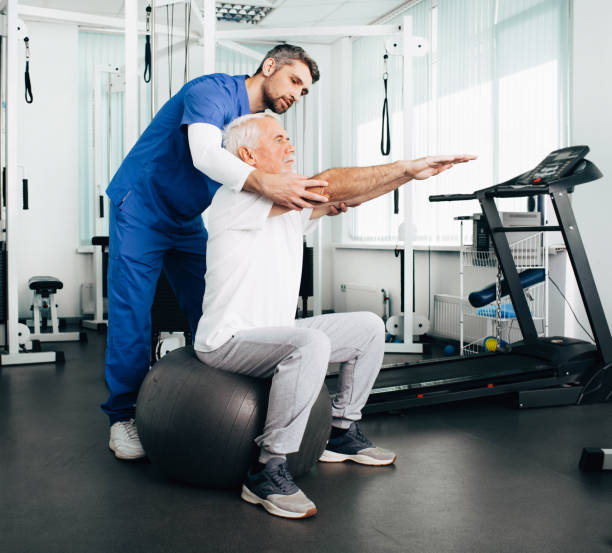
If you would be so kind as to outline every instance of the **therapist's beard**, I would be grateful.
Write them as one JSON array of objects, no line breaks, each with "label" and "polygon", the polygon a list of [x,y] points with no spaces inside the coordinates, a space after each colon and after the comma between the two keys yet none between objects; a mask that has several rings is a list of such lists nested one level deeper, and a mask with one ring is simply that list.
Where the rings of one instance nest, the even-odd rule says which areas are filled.
[{"label": "therapist's beard", "polygon": [[263,98],[266,108],[272,111],[277,114],[281,114],[286,112],[292,104],[291,104],[285,108],[281,98],[274,98],[264,86],[263,91]]}]

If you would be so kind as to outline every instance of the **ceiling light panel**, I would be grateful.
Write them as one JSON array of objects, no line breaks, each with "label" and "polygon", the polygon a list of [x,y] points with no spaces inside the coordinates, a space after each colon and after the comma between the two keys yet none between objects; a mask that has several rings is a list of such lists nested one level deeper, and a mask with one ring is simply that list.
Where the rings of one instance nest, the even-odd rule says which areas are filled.
[{"label": "ceiling light panel", "polygon": [[274,8],[267,6],[255,6],[247,4],[238,4],[232,3],[216,2],[216,17],[218,21],[227,21],[243,23],[257,24],[267,16]]}]

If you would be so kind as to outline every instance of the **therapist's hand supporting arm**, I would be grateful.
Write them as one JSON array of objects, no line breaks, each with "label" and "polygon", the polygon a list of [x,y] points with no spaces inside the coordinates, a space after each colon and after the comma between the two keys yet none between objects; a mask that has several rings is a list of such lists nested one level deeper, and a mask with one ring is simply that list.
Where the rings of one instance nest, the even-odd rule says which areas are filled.
[{"label": "therapist's hand supporting arm", "polygon": [[270,199],[277,205],[297,210],[313,207],[327,201],[327,197],[310,191],[310,188],[315,187],[319,190],[323,190],[327,185],[326,181],[318,179],[310,179],[305,176],[293,173],[285,173],[273,174],[255,170],[248,175],[244,185],[244,189],[258,193]]}]

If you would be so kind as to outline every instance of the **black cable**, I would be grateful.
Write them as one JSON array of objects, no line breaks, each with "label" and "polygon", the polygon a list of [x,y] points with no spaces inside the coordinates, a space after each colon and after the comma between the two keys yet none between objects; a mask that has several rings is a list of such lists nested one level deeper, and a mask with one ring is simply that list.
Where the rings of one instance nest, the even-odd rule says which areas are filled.
[{"label": "black cable", "polygon": [[191,2],[185,4],[185,20],[186,24],[185,37],[185,48],[184,71],[184,84],[186,84],[188,79],[188,51],[190,39],[190,32],[191,10]]},{"label": "black cable", "polygon": [[150,29],[150,20],[152,9],[151,5],[149,4],[146,9],[146,20],[145,53],[144,58],[145,58],[144,81],[148,84],[151,80],[151,64],[152,58],[151,54]]},{"label": "black cable", "polygon": [[[391,144],[389,121],[388,94],[388,73],[386,70],[383,74],[384,94],[385,95],[383,103],[382,116],[381,141],[381,152],[384,157],[390,154]],[[384,55],[385,65],[388,58],[387,53]],[[384,143],[386,138],[386,144]]]},{"label": "black cable", "polygon": [[[587,381],[582,388],[582,391],[576,403],[578,405],[582,404],[583,401],[586,394],[592,394],[597,390],[601,389],[602,385],[601,378],[600,380],[601,375],[612,368],[612,364],[608,364],[601,368],[591,375]],[[607,395],[601,401],[609,401],[612,395],[612,391],[609,391]],[[596,386],[592,389],[590,389],[592,382],[596,382]]]},{"label": "black cable", "polygon": [[549,279],[561,295],[567,304],[575,319],[578,324],[592,341],[595,342],[595,340],[593,337],[580,322],[578,318],[571,305],[563,293],[560,288],[555,282],[549,275]]}]

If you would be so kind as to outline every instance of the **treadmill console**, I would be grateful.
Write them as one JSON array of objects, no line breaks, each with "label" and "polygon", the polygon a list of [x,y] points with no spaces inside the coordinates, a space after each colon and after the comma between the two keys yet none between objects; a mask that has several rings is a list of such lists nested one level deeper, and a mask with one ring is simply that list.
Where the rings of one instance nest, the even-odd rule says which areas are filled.
[{"label": "treadmill console", "polygon": [[554,151],[547,156],[542,162],[532,170],[518,177],[514,184],[519,185],[536,186],[541,185],[543,186],[560,179],[571,174],[576,167],[584,158],[589,153],[589,146],[573,146]]}]

